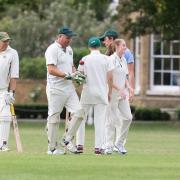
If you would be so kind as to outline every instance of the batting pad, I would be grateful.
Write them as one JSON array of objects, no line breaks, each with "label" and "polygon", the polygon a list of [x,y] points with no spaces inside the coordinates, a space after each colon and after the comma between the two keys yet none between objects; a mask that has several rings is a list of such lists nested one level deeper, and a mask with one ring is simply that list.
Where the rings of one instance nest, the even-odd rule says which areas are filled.
[{"label": "batting pad", "polygon": [[71,141],[77,131],[77,130],[79,127],[83,119],[82,117],[79,117],[75,115],[72,115],[72,118],[69,124],[69,127],[67,133],[65,133],[65,140],[67,141]]},{"label": "batting pad", "polygon": [[0,146],[1,148],[4,144],[5,141],[6,143],[7,145],[8,143],[9,134],[10,130],[10,126],[11,122],[9,121],[0,121]]},{"label": "batting pad", "polygon": [[57,114],[54,114],[50,116],[49,115],[47,119],[48,123],[60,123],[60,113],[55,113]]},{"label": "batting pad", "polygon": [[49,151],[56,149],[57,145],[57,138],[59,123],[49,123],[48,121],[47,125],[47,129],[48,143],[48,150],[51,150]]}]

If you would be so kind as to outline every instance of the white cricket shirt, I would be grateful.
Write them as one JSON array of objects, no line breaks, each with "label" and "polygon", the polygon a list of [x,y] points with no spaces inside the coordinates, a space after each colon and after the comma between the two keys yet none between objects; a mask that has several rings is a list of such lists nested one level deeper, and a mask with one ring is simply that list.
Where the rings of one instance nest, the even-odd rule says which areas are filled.
[{"label": "white cricket shirt", "polygon": [[19,57],[17,51],[9,46],[8,46],[6,50],[2,52],[0,52],[0,90],[8,90],[10,79],[11,78],[18,78],[19,76]]},{"label": "white cricket shirt", "polygon": [[[73,52],[71,47],[70,46],[66,47],[65,53],[61,45],[55,41],[55,42],[48,47],[45,53],[46,63],[46,65],[54,64],[60,71],[68,73],[72,73],[73,59]],[[54,88],[55,85],[58,85],[58,88],[61,88],[61,90],[66,90],[64,91],[71,90],[71,88],[75,89],[71,80],[64,80],[64,78],[55,76],[50,74],[49,73],[47,70],[47,81],[48,85],[52,88]]]},{"label": "white cricket shirt", "polygon": [[[123,55],[121,58],[115,53],[110,56],[110,60],[111,60],[115,68],[113,70],[113,83],[117,85],[119,88],[124,89],[125,87],[125,83],[127,78],[128,72],[128,68],[126,60]],[[117,93],[118,96],[118,94],[117,90],[113,89],[113,94],[116,93]]]},{"label": "white cricket shirt", "polygon": [[108,56],[101,54],[99,50],[93,50],[90,54],[82,58],[82,60],[84,63],[84,65],[79,65],[78,70],[82,71],[83,70],[85,75],[87,76],[86,81],[86,82],[83,86],[83,88],[81,96],[81,103],[84,104],[108,104],[108,97],[107,72],[112,70],[114,67],[110,60],[109,62]]}]

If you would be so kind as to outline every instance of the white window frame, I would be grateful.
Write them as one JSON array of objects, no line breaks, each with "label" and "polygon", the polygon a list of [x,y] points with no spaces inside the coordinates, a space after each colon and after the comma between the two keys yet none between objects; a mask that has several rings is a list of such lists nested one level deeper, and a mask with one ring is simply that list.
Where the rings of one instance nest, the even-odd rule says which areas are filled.
[{"label": "white window frame", "polygon": [[[152,54],[154,53],[154,45],[155,39],[154,41],[154,36],[152,33],[151,37],[150,42],[151,40],[150,45],[151,43],[150,50],[150,88],[147,92],[148,95],[170,95],[175,96],[180,95],[180,86],[176,85],[171,86],[159,85],[155,85],[153,84],[154,80],[154,58],[180,58],[180,55],[156,55]],[[172,44],[170,44],[170,48],[172,48]],[[175,42],[176,42],[176,40],[174,41]],[[177,41],[178,42],[180,42],[180,41]]]},{"label": "white window frame", "polygon": [[134,53],[135,51],[134,56],[134,61],[135,75],[134,73],[135,79],[135,95],[138,95],[140,92],[141,87],[140,86],[140,69],[141,53],[141,41],[140,37],[136,37],[135,39],[135,43],[134,46],[135,44],[134,51],[135,49]]}]

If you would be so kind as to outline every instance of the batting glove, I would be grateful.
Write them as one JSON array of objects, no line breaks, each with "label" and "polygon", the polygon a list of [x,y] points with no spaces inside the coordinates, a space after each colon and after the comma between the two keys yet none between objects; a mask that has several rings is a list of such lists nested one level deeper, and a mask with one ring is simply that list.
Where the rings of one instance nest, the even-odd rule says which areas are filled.
[{"label": "batting glove", "polygon": [[76,72],[76,74],[73,78],[74,81],[79,85],[80,85],[86,82],[86,76],[83,74],[79,72]]},{"label": "batting glove", "polygon": [[64,73],[66,74],[64,78],[66,80],[73,80],[73,74],[68,73]]},{"label": "batting glove", "polygon": [[7,105],[14,104],[15,101],[14,94],[13,92],[6,92],[4,96],[5,102]]}]

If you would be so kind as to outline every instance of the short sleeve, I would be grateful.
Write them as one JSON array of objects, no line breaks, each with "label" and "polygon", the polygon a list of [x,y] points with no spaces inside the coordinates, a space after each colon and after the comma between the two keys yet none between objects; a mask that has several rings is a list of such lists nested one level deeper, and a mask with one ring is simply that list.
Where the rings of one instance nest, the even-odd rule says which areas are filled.
[{"label": "short sleeve", "polygon": [[84,65],[85,61],[84,63],[85,59],[83,57],[79,62],[78,71],[84,72]]},{"label": "short sleeve", "polygon": [[19,78],[19,58],[18,54],[16,50],[14,50],[12,57],[11,66],[10,77],[13,78]]},{"label": "short sleeve", "polygon": [[55,47],[51,46],[49,47],[48,48],[45,53],[46,65],[51,65],[49,64],[57,65],[57,54],[58,56],[57,49]]},{"label": "short sleeve", "polygon": [[106,57],[107,59],[107,71],[110,71],[114,69],[115,67],[113,61],[114,60],[110,57],[108,56]]},{"label": "short sleeve", "polygon": [[124,57],[126,60],[128,64],[134,63],[134,57],[132,53],[129,49],[126,49],[125,54],[124,52]]}]

